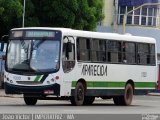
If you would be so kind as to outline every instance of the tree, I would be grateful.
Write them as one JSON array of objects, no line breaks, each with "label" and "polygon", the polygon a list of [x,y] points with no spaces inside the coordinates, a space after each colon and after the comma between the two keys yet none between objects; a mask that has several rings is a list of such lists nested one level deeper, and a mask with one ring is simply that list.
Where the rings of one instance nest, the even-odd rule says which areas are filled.
[{"label": "tree", "polygon": [[[96,28],[97,22],[101,21],[103,19],[102,8],[103,4],[102,0],[26,0],[26,8],[25,23],[25,27],[35,26],[38,27],[38,26],[45,27],[62,27],[78,29],[87,30],[93,30]],[[0,36],[5,35],[3,34],[8,34],[9,30],[16,27],[21,27],[22,25],[23,4],[23,0],[0,0]]]},{"label": "tree", "polygon": [[[39,20],[40,21],[38,18],[37,12],[35,11],[36,9],[37,5],[36,7],[37,2],[36,4],[35,2],[35,6],[31,0],[26,0],[26,6],[25,13],[26,11],[25,20],[25,27],[29,26],[33,27],[40,26]],[[41,10],[41,8],[37,8],[37,9]],[[23,5],[23,0],[22,3]]]},{"label": "tree", "polygon": [[20,26],[19,22],[22,16],[22,3],[21,5],[20,0],[0,0],[0,36],[5,35],[3,34],[8,34],[9,30],[15,27],[19,27]]},{"label": "tree", "polygon": [[102,4],[103,6],[102,0],[46,0],[30,0],[32,1],[27,0],[29,9],[28,10],[26,6],[27,11],[26,20],[26,26],[30,26],[55,27],[64,27],[77,29],[88,30],[93,30],[96,28],[97,22],[98,22],[103,19],[102,10]]}]

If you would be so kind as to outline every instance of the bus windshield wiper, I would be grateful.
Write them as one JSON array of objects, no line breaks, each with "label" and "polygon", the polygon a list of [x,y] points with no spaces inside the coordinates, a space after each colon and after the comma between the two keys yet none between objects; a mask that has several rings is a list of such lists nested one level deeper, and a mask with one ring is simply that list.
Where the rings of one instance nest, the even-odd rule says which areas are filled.
[{"label": "bus windshield wiper", "polygon": [[34,49],[38,48],[47,38],[45,37],[43,37],[42,40],[41,39],[38,43],[37,42],[33,48]]}]

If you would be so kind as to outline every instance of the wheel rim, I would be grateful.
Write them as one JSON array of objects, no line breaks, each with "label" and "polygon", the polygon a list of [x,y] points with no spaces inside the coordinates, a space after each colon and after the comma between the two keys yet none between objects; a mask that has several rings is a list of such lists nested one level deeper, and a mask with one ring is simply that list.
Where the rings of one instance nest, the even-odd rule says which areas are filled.
[{"label": "wheel rim", "polygon": [[133,91],[131,87],[131,85],[126,91],[125,100],[126,98],[126,103],[127,105],[131,104],[133,95]]},{"label": "wheel rim", "polygon": [[82,88],[79,88],[77,91],[77,100],[79,101],[83,100],[84,96],[84,93]]}]

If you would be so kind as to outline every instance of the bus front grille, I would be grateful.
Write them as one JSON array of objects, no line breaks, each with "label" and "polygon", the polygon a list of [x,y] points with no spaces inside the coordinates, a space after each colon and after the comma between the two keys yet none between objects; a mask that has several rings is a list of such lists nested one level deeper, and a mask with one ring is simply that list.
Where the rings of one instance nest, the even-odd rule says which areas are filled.
[{"label": "bus front grille", "polygon": [[43,84],[41,82],[35,81],[15,81],[19,84],[30,85],[38,85]]}]

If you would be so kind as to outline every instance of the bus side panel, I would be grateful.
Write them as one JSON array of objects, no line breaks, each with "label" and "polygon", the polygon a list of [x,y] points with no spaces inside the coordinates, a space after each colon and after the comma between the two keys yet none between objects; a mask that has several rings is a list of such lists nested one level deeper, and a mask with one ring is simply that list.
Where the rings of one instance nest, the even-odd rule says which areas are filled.
[{"label": "bus side panel", "polygon": [[[132,65],[110,64],[100,64],[103,66],[107,66],[107,74],[101,75],[100,77],[99,72],[102,70],[100,69],[99,68],[99,64],[93,63],[79,63],[79,64],[75,70],[72,74],[70,78],[71,78],[76,81],[72,81],[72,95],[73,95],[77,80],[78,80],[81,78],[85,80],[87,85],[87,95],[92,96],[119,95],[123,95],[126,83],[130,81],[132,81],[134,85],[135,93],[135,94],[142,95],[147,94],[147,93],[152,91],[155,90],[156,86],[156,78],[157,80],[156,74],[157,76],[156,71],[157,67],[155,66]],[[90,67],[92,64],[93,68]],[[75,73],[75,77],[73,74]],[[90,70],[91,72],[87,71]]]}]

